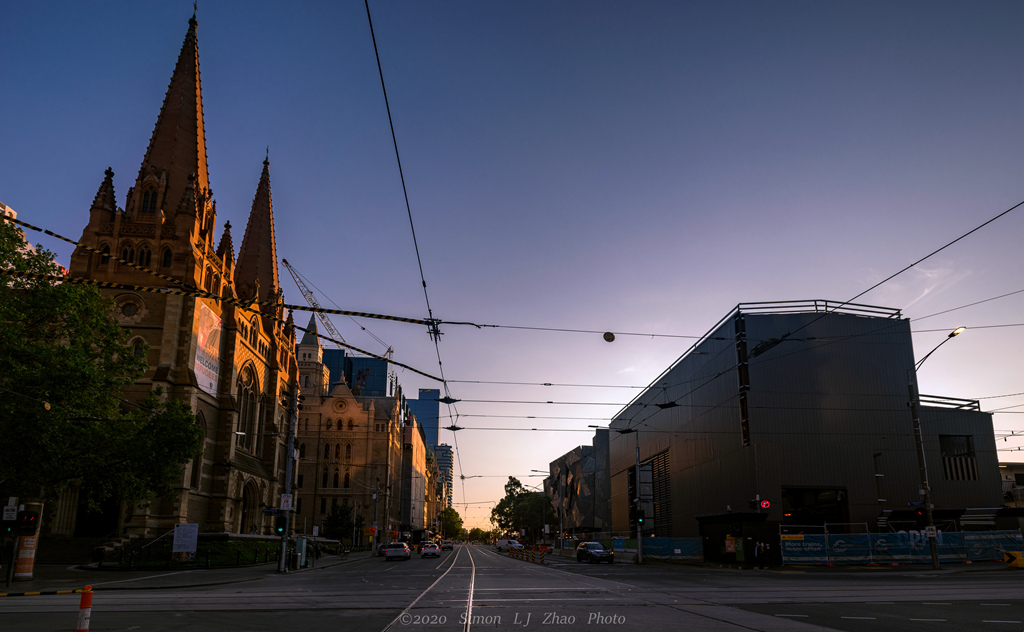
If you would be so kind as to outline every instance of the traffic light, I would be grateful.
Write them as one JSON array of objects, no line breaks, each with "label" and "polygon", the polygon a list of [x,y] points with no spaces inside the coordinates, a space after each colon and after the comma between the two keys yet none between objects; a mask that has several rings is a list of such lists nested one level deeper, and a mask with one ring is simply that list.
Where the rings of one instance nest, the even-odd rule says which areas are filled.
[{"label": "traffic light", "polygon": [[636,512],[636,519],[637,523],[641,525],[644,523],[645,517],[645,511],[642,509],[638,509]]},{"label": "traffic light", "polygon": [[31,536],[37,533],[39,522],[39,513],[34,511],[19,511],[17,517],[17,534],[23,536]]},{"label": "traffic light", "polygon": [[631,503],[629,509],[629,517],[630,523],[634,523],[637,521],[638,513],[638,508],[635,503]]},{"label": "traffic light", "polygon": [[288,519],[286,515],[279,515],[275,517],[275,524],[274,531],[276,535],[281,535],[285,534],[287,527],[287,521]]}]

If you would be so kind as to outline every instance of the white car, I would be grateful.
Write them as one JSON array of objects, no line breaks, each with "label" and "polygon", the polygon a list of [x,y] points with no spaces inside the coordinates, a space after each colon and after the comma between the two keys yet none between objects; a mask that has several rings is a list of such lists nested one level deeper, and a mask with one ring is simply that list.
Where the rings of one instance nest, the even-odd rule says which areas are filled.
[{"label": "white car", "polygon": [[440,550],[437,544],[433,543],[427,543],[422,546],[420,553],[421,557],[425,558],[430,556],[435,557],[440,557]]},{"label": "white car", "polygon": [[411,556],[411,552],[407,544],[403,542],[392,542],[386,546],[384,553],[385,561],[389,561],[392,559],[396,559],[409,560]]},{"label": "white car", "polygon": [[505,551],[511,549],[524,549],[523,545],[519,543],[516,539],[499,539],[496,544],[497,551]]}]

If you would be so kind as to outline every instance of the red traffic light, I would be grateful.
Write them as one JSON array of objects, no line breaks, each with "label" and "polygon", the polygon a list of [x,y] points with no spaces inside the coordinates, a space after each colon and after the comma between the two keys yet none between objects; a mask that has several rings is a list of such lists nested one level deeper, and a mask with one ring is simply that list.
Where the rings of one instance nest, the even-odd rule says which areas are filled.
[{"label": "red traffic light", "polygon": [[769,509],[771,506],[771,501],[766,499],[761,501],[760,502],[760,507],[763,509]]}]

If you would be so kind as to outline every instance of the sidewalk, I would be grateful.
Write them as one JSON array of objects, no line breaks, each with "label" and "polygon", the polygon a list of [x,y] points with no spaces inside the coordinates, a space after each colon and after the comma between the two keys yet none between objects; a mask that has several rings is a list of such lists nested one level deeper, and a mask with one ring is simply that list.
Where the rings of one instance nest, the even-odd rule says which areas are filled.
[{"label": "sidewalk", "polygon": [[[277,561],[244,566],[201,569],[117,570],[108,565],[99,570],[95,565],[35,564],[32,581],[12,581],[10,587],[6,589],[6,574],[0,582],[0,594],[8,593],[41,592],[76,590],[91,585],[95,591],[184,588],[227,584],[257,580],[278,573]],[[327,555],[316,561],[316,566],[292,571],[288,574],[308,572],[369,558],[371,551],[351,552],[345,560],[335,555]]]}]

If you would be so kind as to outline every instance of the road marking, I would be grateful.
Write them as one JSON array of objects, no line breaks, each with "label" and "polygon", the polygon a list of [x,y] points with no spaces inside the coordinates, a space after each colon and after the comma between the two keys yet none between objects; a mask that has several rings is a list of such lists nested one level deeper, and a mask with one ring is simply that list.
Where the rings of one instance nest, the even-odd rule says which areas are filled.
[{"label": "road marking", "polygon": [[809,616],[808,615],[800,614],[776,614],[773,616],[782,617],[801,617],[805,618]]},{"label": "road marking", "polygon": [[876,620],[876,618],[874,617],[866,617],[846,616],[840,617],[844,619],[863,620]]},{"label": "road marking", "polygon": [[983,623],[1000,623],[1019,624],[1023,622],[1021,621],[1015,621],[993,620],[982,620]]},{"label": "road marking", "polygon": [[1009,606],[1012,604],[1007,604],[999,603],[995,604],[991,603],[982,603],[981,606]]},{"label": "road marking", "polygon": [[864,602],[865,604],[872,605],[892,605],[896,602],[872,601],[874,602]]},{"label": "road marking", "polygon": [[910,621],[933,622],[945,622],[948,620],[942,619],[919,618],[911,618]]},{"label": "road marking", "polygon": [[947,602],[922,602],[923,605],[952,605],[951,603]]}]

